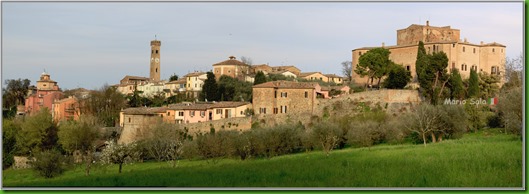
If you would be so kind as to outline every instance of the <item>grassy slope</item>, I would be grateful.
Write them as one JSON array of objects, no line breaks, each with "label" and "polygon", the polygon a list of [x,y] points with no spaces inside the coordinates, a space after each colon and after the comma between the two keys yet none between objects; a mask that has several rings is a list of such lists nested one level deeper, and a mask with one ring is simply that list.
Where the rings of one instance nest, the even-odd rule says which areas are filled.
[{"label": "grassy slope", "polygon": [[4,170],[3,186],[127,186],[212,187],[522,187],[522,142],[508,135],[489,135],[481,133],[479,134],[467,134],[463,139],[445,141],[437,144],[419,145],[384,145],[368,148],[336,150],[328,158],[321,152],[315,152],[282,156],[269,159],[260,159],[244,161],[228,159],[220,160],[216,163],[201,161],[181,161],[178,168],[171,168],[168,163],[140,163],[124,166],[123,174],[117,174],[117,166],[95,166],[92,171],[92,175],[88,177],[84,176],[82,167],[77,167],[56,178],[47,180],[37,177],[29,170]]}]

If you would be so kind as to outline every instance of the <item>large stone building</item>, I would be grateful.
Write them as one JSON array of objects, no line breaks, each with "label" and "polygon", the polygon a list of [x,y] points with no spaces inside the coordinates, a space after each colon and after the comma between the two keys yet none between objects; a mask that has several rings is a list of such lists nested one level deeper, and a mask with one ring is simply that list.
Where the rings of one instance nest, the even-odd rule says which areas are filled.
[{"label": "large stone building", "polygon": [[41,108],[47,108],[51,113],[52,107],[53,102],[62,98],[63,94],[59,89],[56,81],[51,80],[50,75],[45,72],[41,74],[40,79],[37,83],[37,86],[31,86],[28,91],[28,94],[25,100],[25,110],[26,114],[32,114],[40,111]]},{"label": "large stone building", "polygon": [[314,110],[316,98],[319,93],[321,96],[321,88],[318,83],[304,82],[278,81],[272,81],[253,86],[253,106],[255,114],[281,114],[292,113],[297,114],[304,113],[308,113],[312,114]]},{"label": "large stone building", "polygon": [[[391,52],[390,59],[394,62],[403,66],[411,72],[414,81],[416,81],[416,76],[415,63],[418,50],[418,42],[423,40],[427,53],[440,52],[445,52],[449,60],[447,70],[458,69],[464,79],[469,77],[471,69],[490,74],[500,74],[504,72],[505,52],[506,46],[495,42],[486,44],[482,42],[478,44],[468,42],[466,38],[463,40],[460,39],[460,29],[453,29],[449,26],[441,27],[430,26],[428,20],[425,25],[420,25],[414,24],[404,29],[397,30],[397,45],[391,46],[385,46],[383,43],[382,46]],[[360,56],[370,50],[378,47],[363,47],[352,50],[352,81],[358,84],[363,84],[367,83],[367,76],[362,78],[353,71],[358,64]]]}]

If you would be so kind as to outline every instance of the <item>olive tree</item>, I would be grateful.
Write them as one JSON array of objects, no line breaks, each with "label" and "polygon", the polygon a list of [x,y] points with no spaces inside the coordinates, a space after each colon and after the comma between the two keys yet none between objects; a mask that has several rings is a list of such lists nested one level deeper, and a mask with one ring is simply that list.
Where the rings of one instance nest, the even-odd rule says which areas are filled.
[{"label": "olive tree", "polygon": [[86,163],[85,175],[89,175],[95,149],[95,143],[99,136],[98,130],[102,124],[95,117],[88,115],[82,115],[78,121],[67,121],[60,124],[58,134],[59,142],[65,150],[71,153],[76,151],[80,151],[83,155],[83,159]]}]

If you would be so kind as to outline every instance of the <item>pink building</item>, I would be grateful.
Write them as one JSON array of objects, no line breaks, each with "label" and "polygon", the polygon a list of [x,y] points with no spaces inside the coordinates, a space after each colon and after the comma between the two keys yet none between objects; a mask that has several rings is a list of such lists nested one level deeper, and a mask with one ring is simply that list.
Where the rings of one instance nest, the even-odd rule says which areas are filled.
[{"label": "pink building", "polygon": [[28,95],[25,102],[25,110],[26,114],[32,114],[40,111],[40,109],[46,107],[50,111],[52,110],[52,106],[53,102],[62,98],[63,94],[60,90],[56,82],[50,79],[50,75],[45,72],[41,74],[40,79],[37,83],[36,89],[34,85],[29,90]]},{"label": "pink building", "polygon": [[80,115],[80,111],[79,102],[76,97],[72,96],[68,97],[61,100],[56,101],[53,103],[52,114],[54,121],[58,122],[64,120],[78,120]]}]

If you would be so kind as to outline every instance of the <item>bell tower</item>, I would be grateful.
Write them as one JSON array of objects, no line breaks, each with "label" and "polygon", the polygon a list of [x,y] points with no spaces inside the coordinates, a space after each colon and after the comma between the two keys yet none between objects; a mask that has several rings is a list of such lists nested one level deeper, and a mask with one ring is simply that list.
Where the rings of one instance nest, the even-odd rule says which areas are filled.
[{"label": "bell tower", "polygon": [[160,51],[161,41],[154,39],[156,40],[152,40],[150,44],[151,46],[151,50],[150,69],[150,81],[156,82],[160,81]]}]

